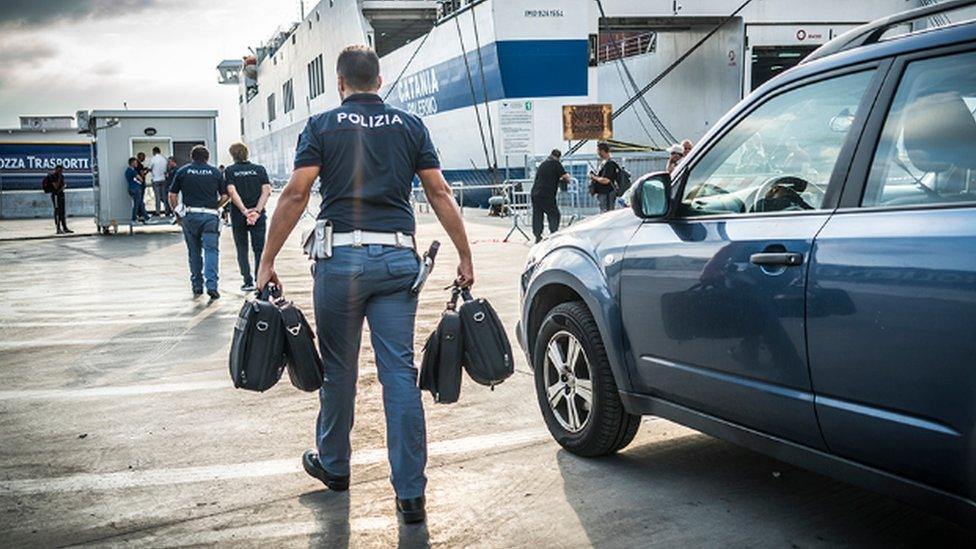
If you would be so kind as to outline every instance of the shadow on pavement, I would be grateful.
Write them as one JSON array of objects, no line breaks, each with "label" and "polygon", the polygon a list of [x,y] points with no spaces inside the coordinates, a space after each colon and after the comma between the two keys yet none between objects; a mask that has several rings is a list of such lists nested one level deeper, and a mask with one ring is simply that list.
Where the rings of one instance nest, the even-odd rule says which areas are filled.
[{"label": "shadow on pavement", "polygon": [[398,549],[426,549],[430,547],[429,532],[426,523],[414,524],[406,524],[398,514]]},{"label": "shadow on pavement", "polygon": [[299,503],[309,509],[318,525],[318,533],[310,537],[309,547],[316,548],[349,548],[350,536],[350,505],[349,492],[334,492],[330,490],[324,489],[319,491],[302,494],[299,498]]},{"label": "shadow on pavement", "polygon": [[557,457],[567,501],[573,508],[591,544],[597,546],[792,546],[902,546],[976,547],[976,535],[956,525],[886,497],[812,473],[705,435],[691,435],[675,439],[632,447],[617,455],[598,459],[584,459],[560,449]]}]

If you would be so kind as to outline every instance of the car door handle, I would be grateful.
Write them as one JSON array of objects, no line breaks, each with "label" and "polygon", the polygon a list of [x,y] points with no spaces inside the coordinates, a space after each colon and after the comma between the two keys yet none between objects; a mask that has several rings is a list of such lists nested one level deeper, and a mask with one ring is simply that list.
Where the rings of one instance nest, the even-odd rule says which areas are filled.
[{"label": "car door handle", "polygon": [[803,262],[803,254],[799,253],[785,252],[763,252],[750,255],[750,262],[757,265],[764,266],[800,266]]}]

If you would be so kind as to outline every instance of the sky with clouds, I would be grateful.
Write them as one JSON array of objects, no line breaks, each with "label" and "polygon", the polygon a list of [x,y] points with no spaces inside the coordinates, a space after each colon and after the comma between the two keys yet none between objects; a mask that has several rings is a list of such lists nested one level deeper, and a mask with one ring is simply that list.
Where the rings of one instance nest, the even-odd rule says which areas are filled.
[{"label": "sky with clouds", "polygon": [[[77,110],[122,108],[125,101],[130,109],[218,109],[218,142],[222,150],[239,136],[239,117],[236,87],[218,85],[215,67],[221,59],[240,58],[252,47],[269,38],[277,27],[300,17],[298,0],[0,0],[0,58],[5,66],[0,71],[0,128],[19,126],[18,115],[74,114]],[[227,160],[226,151],[221,150],[221,161]]]}]

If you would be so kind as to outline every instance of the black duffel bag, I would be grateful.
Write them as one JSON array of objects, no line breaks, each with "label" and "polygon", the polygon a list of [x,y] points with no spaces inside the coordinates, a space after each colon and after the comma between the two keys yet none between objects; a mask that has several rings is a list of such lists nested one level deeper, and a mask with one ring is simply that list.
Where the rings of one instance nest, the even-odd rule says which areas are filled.
[{"label": "black duffel bag", "polygon": [[436,403],[455,403],[459,397],[462,379],[463,338],[461,320],[455,308],[461,290],[455,289],[437,327],[429,336],[424,346],[419,382],[420,389],[430,391]]},{"label": "black duffel bag", "polygon": [[492,387],[502,382],[514,373],[514,363],[512,349],[504,327],[492,306],[483,298],[474,299],[468,290],[464,289],[461,293],[463,301],[458,311],[462,326],[464,354],[463,364],[470,377],[478,383]]},{"label": "black duffel bag", "polygon": [[236,388],[263,392],[275,385],[281,377],[284,367],[284,338],[280,311],[272,300],[281,295],[273,285],[267,285],[254,299],[245,301],[235,325],[229,360],[230,375]]},{"label": "black duffel bag", "polygon": [[300,390],[309,392],[318,390],[323,382],[323,365],[315,343],[314,333],[301,310],[292,303],[281,300],[276,303],[280,311],[284,333],[284,347],[285,361],[291,383]]}]

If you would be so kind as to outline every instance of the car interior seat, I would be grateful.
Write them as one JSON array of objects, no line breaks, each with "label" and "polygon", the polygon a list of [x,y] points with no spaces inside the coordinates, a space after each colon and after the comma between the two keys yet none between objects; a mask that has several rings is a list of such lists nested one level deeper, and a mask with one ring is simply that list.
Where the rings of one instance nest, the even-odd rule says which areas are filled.
[{"label": "car interior seat", "polygon": [[948,201],[959,200],[958,195],[965,191],[967,177],[963,170],[976,169],[976,120],[959,93],[955,91],[934,91],[918,98],[905,109],[903,141],[905,150],[912,165],[923,172],[935,174],[935,185],[933,189]]}]

